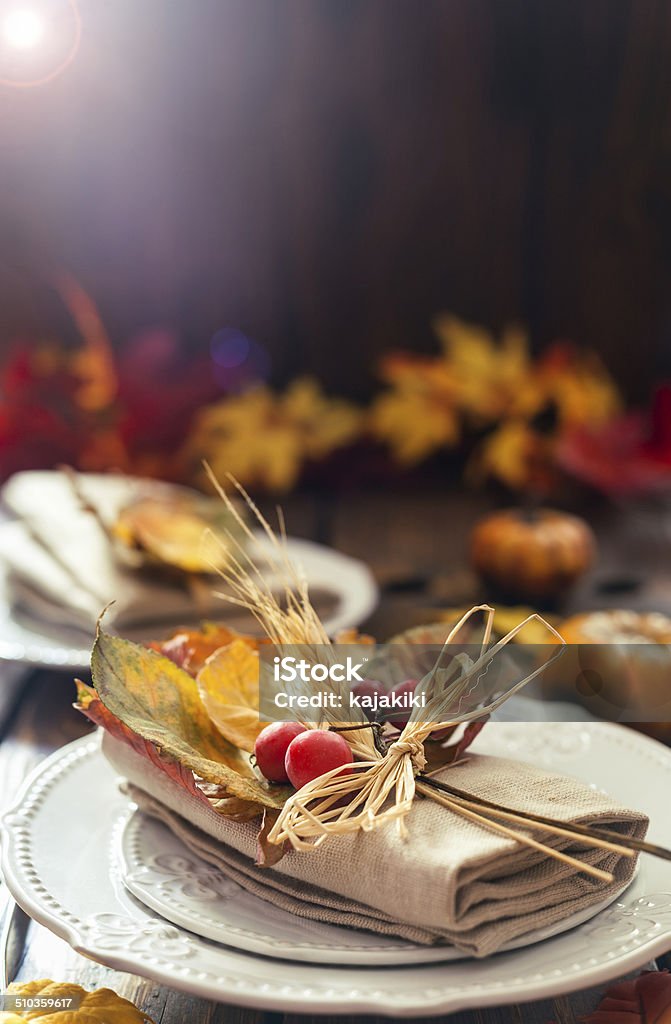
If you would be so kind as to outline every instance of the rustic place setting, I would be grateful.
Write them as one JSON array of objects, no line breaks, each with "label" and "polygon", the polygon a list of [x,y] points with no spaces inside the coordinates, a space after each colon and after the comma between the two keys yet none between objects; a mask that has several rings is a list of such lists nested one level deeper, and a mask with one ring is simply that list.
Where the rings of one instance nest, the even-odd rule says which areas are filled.
[{"label": "rustic place setting", "polygon": [[0,0],[0,179],[0,1017],[0,1024],[304,1024],[397,1020],[458,1024],[671,1024],[671,366],[668,354],[671,3],[510,4],[500,0],[213,0],[101,4],[93,0]]}]

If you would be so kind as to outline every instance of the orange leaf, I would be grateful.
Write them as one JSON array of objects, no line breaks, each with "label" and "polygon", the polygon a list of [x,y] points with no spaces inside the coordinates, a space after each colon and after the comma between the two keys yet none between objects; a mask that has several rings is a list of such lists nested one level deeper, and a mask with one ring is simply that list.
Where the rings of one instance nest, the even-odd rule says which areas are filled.
[{"label": "orange leaf", "polygon": [[209,657],[219,649],[239,639],[255,649],[260,643],[266,643],[270,641],[258,639],[237,633],[225,626],[212,623],[204,623],[201,630],[181,630],[165,641],[150,643],[150,647],[168,658],[195,678]]},{"label": "orange leaf", "polygon": [[229,532],[241,533],[233,518],[219,503],[190,492],[177,490],[168,497],[147,497],[139,499],[121,510],[112,528],[115,537],[128,548],[142,553],[148,563],[169,567],[188,574],[212,574],[228,565],[230,550]]}]

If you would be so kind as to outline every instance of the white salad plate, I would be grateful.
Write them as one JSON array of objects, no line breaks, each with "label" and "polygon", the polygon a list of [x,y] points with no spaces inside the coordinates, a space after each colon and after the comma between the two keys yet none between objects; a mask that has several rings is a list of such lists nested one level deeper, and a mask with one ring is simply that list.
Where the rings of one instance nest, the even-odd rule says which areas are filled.
[{"label": "white salad plate", "polygon": [[[313,594],[322,593],[333,603],[332,609],[321,617],[329,635],[358,625],[368,617],[377,605],[379,596],[377,585],[369,569],[363,562],[323,545],[306,540],[287,537],[286,548],[290,559],[303,573]],[[0,661],[20,662],[36,667],[81,670],[88,669],[95,628],[89,633],[82,629],[53,624],[41,620],[26,610],[13,606],[10,599],[5,570],[0,564]],[[140,642],[170,634],[172,628],[164,622],[138,631],[124,630],[124,635]],[[264,545],[264,536],[260,533],[255,534],[260,550]],[[0,523],[0,532],[12,526],[11,522]],[[222,601],[222,611],[228,610]],[[228,619],[222,615],[222,622]]]},{"label": "white salad plate", "polygon": [[[301,919],[253,895],[193,854],[166,826],[133,808],[120,832],[119,854],[122,882],[130,893],[169,922],[200,936],[226,946],[269,957],[351,967],[404,965],[443,962],[464,959],[467,955],[447,945],[427,946],[356,930]],[[627,887],[603,902],[550,927],[540,929],[507,944],[503,950],[515,949],[541,941],[574,927],[591,918],[615,901]]]},{"label": "white salad plate", "polygon": [[[418,1016],[539,999],[603,983],[636,969],[671,948],[671,864],[643,855],[637,877],[615,903],[569,931],[486,959],[400,965],[391,953],[386,966],[307,963],[303,952],[295,962],[241,951],[235,934],[226,945],[203,938],[158,914],[129,893],[122,878],[129,868],[119,853],[132,837],[129,800],[119,791],[117,777],[100,752],[99,737],[93,735],[65,747],[39,766],[4,819],[2,869],[9,888],[23,909],[91,959],[212,1000],[285,1012]],[[519,758],[581,779],[651,816],[650,840],[671,847],[671,819],[668,813],[668,793],[671,788],[671,751],[652,740],[618,726],[589,722],[555,723],[490,723],[473,745],[477,751]],[[340,928],[343,945],[381,946],[381,939]],[[298,921],[291,942],[312,945],[316,934],[311,923]],[[274,919],[266,914],[265,933],[274,935]],[[182,872],[181,865],[162,859],[161,866]],[[156,865],[137,862],[141,871]]]}]

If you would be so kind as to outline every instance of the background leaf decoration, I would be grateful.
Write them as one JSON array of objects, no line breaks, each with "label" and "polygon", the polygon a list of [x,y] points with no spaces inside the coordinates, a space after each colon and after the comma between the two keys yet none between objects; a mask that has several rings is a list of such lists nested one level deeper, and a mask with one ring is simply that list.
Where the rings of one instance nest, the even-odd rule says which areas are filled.
[{"label": "background leaf decoration", "polygon": [[208,716],[193,678],[167,658],[147,648],[99,630],[93,650],[91,663],[94,686],[99,698],[108,710],[134,733],[146,740],[206,781],[214,784],[231,795],[269,807],[282,807],[286,796],[285,790],[264,784],[254,776],[248,756],[225,739]]},{"label": "background leaf decoration", "polygon": [[259,654],[245,640],[236,639],[229,645],[220,649],[210,657],[198,674],[196,681],[201,699],[210,718],[225,738],[237,747],[250,753],[254,750],[255,740],[266,724],[259,721]]},{"label": "background leaf decoration", "polygon": [[73,999],[79,1003],[79,1009],[73,1010],[38,1009],[10,1012],[0,1012],[0,1024],[22,1024],[26,1021],[31,1021],[35,1024],[110,1024],[144,1024],[151,1019],[131,1003],[111,990],[105,988],[90,992],[77,985],[54,982],[46,979],[24,983],[12,983],[7,990],[8,994],[29,998]]},{"label": "background leaf decoration", "polygon": [[644,973],[634,979],[616,984],[607,989],[605,996],[595,1011],[584,1019],[585,1024],[671,1024],[671,975],[666,971]]}]

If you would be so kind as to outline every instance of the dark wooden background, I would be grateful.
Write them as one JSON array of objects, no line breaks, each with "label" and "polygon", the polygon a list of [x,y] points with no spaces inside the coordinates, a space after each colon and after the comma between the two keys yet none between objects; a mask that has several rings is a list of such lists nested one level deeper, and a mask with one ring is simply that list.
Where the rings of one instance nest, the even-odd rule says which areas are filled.
[{"label": "dark wooden background", "polygon": [[562,335],[600,350],[632,398],[643,398],[651,381],[671,371],[671,3],[666,0],[297,0],[79,0],[84,34],[76,61],[61,77],[35,90],[0,88],[0,342],[34,331],[73,332],[44,283],[50,267],[68,267],[94,296],[118,345],[144,327],[159,324],[176,328],[188,349],[206,347],[214,330],[238,327],[270,349],[277,384],[296,372],[316,371],[330,388],[363,397],[371,387],[374,357],[391,346],[431,349],[430,318],[445,307],[498,328],[511,317],[528,321],[536,347]]}]

